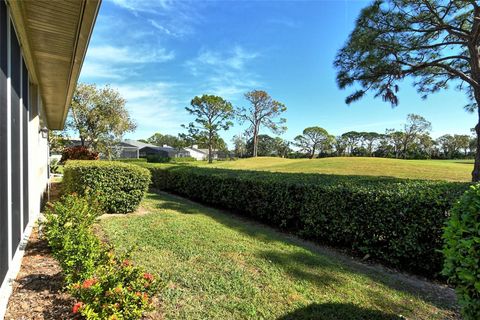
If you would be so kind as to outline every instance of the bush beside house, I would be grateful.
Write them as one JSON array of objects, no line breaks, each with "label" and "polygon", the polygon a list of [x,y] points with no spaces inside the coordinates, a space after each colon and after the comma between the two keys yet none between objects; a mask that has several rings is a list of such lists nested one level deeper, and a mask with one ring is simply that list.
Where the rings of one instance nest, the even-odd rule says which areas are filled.
[{"label": "bush beside house", "polygon": [[442,268],[443,259],[441,252],[443,227],[450,209],[455,201],[468,187],[467,183],[423,181],[391,178],[275,173],[160,165],[146,165],[152,173],[152,183],[153,187],[174,193],[215,206],[233,210],[269,224],[319,242],[348,248],[361,255],[368,255],[393,267],[432,277],[438,275]]},{"label": "bush beside house", "polygon": [[89,320],[112,319],[122,319],[127,320],[140,319],[146,311],[152,308],[152,297],[156,293],[158,284],[152,275],[133,265],[128,258],[114,253],[112,249],[101,243],[92,231],[92,225],[100,212],[94,198],[71,195],[66,195],[59,201],[54,203],[46,212],[43,224],[44,233],[55,257],[59,262],[63,270],[68,290],[77,300],[73,307],[73,313],[79,313]]},{"label": "bush beside house", "polygon": [[148,188],[150,181],[150,174],[148,170],[137,165],[124,163],[116,161],[75,161],[69,160],[64,168],[63,188],[66,193],[71,193],[75,192],[80,195],[84,195],[89,192],[94,193],[101,201],[104,211],[111,213],[125,213],[135,211]]},{"label": "bush beside house", "polygon": [[95,152],[85,147],[81,146],[74,146],[70,147],[67,147],[63,149],[60,161],[62,164],[69,160],[98,160],[99,156],[98,152]]}]

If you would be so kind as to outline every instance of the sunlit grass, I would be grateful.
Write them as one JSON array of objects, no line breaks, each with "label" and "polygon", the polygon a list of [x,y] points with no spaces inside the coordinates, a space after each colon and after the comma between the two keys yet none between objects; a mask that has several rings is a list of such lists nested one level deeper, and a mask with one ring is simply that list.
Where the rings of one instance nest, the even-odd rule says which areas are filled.
[{"label": "sunlit grass", "polygon": [[157,275],[162,283],[158,308],[162,318],[169,319],[406,319],[446,319],[453,318],[452,312],[442,303],[430,302],[407,292],[411,290],[383,271],[362,271],[334,255],[322,254],[303,243],[273,230],[237,217],[166,194],[149,194],[138,214],[101,219],[101,226],[108,238],[118,249],[133,248],[133,260]]},{"label": "sunlit grass", "polygon": [[195,164],[201,166],[208,166],[233,169],[254,170],[261,170],[277,172],[290,172],[317,173],[347,175],[360,175],[387,176],[403,178],[437,180],[462,181],[470,181],[473,168],[473,160],[409,160],[378,158],[356,157],[339,157],[316,159],[289,159],[269,157],[260,157],[256,158],[241,159],[234,161],[218,161],[210,165],[205,162],[196,162]]}]

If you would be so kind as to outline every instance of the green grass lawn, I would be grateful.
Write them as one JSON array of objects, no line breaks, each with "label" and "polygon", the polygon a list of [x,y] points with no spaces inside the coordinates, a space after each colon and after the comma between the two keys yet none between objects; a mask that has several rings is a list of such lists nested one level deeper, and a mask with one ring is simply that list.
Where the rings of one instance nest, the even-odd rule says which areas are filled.
[{"label": "green grass lawn", "polygon": [[379,268],[366,267],[330,250],[323,249],[238,217],[170,195],[149,193],[136,215],[110,216],[100,220],[100,226],[106,236],[118,250],[132,248],[133,260],[158,276],[162,284],[157,307],[160,313],[155,319],[364,319],[455,319],[455,314],[450,309],[454,304],[450,298],[439,298],[444,295],[427,290]]},{"label": "green grass lawn", "polygon": [[223,161],[215,162],[210,165],[205,162],[195,162],[195,165],[234,169],[253,170],[261,170],[283,172],[322,173],[327,174],[389,176],[403,178],[460,181],[470,181],[473,168],[473,160],[409,160],[378,158],[354,157],[339,157],[316,159],[290,159],[267,157],[242,159],[234,161]]}]

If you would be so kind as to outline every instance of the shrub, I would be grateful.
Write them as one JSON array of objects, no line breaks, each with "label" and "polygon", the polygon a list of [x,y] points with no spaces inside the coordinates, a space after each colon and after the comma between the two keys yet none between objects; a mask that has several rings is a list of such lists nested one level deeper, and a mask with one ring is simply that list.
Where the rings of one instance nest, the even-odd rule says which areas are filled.
[{"label": "shrub", "polygon": [[480,315],[480,185],[472,186],[455,205],[451,211],[451,216],[445,229],[444,238],[445,243],[443,251],[445,258],[443,273],[447,276],[450,282],[455,285],[461,307],[464,319],[468,320],[479,319]]},{"label": "shrub", "polygon": [[192,157],[180,157],[176,158],[166,157],[159,155],[147,155],[146,160],[147,158],[147,162],[152,163],[180,163],[191,162],[196,161],[196,158]]},{"label": "shrub", "polygon": [[92,151],[85,147],[79,146],[74,146],[72,147],[68,147],[63,150],[62,155],[60,162],[60,163],[64,163],[68,160],[98,160],[100,155],[96,152]]},{"label": "shrub", "polygon": [[111,213],[125,213],[134,211],[138,206],[148,188],[150,181],[150,173],[145,169],[133,164],[128,164],[116,161],[68,161],[64,169],[63,187],[65,192],[69,193],[76,192],[82,196],[89,191],[93,192],[100,200],[105,211]]},{"label": "shrub", "polygon": [[394,178],[277,173],[216,169],[182,166],[151,165],[146,166],[152,173],[152,181],[153,187],[171,192],[212,205],[229,209],[291,232],[308,239],[312,239],[319,242],[347,248],[360,255],[368,255],[391,266],[432,277],[440,273],[443,258],[441,253],[443,226],[448,211],[454,202],[467,188],[468,184],[462,183],[408,180]]},{"label": "shrub", "polygon": [[59,166],[59,160],[54,158],[52,159],[50,159],[50,172],[53,174],[58,174],[59,172],[60,167]]},{"label": "shrub", "polygon": [[88,319],[140,319],[145,311],[152,309],[152,296],[156,293],[158,285],[157,282],[152,275],[135,266],[126,258],[120,258],[111,252],[108,255],[109,259],[107,263],[98,267],[95,273],[92,277],[76,283],[70,286],[71,293],[80,300],[82,304],[77,304],[78,308],[76,311],[80,313]]},{"label": "shrub", "polygon": [[66,276],[66,282],[71,283],[76,282],[86,275],[92,274],[96,264],[101,255],[99,241],[92,233],[90,229],[95,219],[100,212],[91,199],[77,197],[76,195],[67,195],[54,205],[47,208],[43,225],[44,229],[44,233],[49,245],[52,249],[54,255],[59,262]]},{"label": "shrub", "polygon": [[167,163],[171,162],[172,158],[158,155],[147,155],[146,158],[147,162],[152,163]]},{"label": "shrub", "polygon": [[86,198],[74,194],[64,196],[61,200],[50,206],[45,215],[45,220],[42,224],[45,236],[54,255],[62,267],[69,292],[78,300],[73,307],[73,313],[80,313],[88,320],[113,319],[140,319],[144,312],[152,308],[152,297],[156,293],[158,286],[157,282],[151,274],[146,273],[140,268],[135,266],[124,256],[117,255],[98,240],[92,230],[92,226],[99,212],[95,204],[93,196]]}]

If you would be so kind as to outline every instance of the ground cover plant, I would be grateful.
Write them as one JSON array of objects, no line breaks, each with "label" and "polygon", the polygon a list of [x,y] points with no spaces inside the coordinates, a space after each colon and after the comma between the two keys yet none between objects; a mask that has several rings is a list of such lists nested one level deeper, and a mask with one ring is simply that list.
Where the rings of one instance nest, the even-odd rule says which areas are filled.
[{"label": "ground cover plant", "polygon": [[93,192],[100,200],[104,210],[110,213],[125,213],[134,211],[138,206],[148,187],[150,180],[150,173],[146,170],[134,164],[123,163],[116,161],[68,161],[64,169],[63,187],[65,192],[70,193],[75,192],[83,196],[87,192]]},{"label": "ground cover plant", "polygon": [[432,277],[438,276],[442,268],[443,258],[441,253],[443,226],[448,215],[448,211],[456,200],[468,187],[468,183],[413,180],[379,177],[308,174],[274,173],[255,171],[217,169],[187,166],[150,165],[146,167],[152,172],[152,187],[174,193],[215,206],[232,210],[249,217],[318,242],[347,248],[358,255],[371,257],[393,267]]},{"label": "ground cover plant", "polygon": [[111,319],[124,320],[141,318],[145,311],[150,310],[152,306],[152,298],[157,290],[157,281],[152,275],[133,265],[126,255],[116,253],[108,246],[100,242],[92,230],[92,226],[100,212],[100,204],[95,203],[94,197],[80,197],[76,195],[66,195],[59,201],[51,205],[45,214],[45,220],[42,224],[44,234],[55,257],[59,262],[64,272],[67,289],[77,300],[72,309],[72,313],[78,313],[90,320]]},{"label": "ground cover plant", "polygon": [[[160,277],[163,284],[160,289],[161,305],[158,318],[165,319],[350,319],[456,319],[453,300],[440,298],[443,292],[439,288],[425,295],[409,286],[394,275],[354,263],[349,259],[329,254],[312,245],[247,220],[170,195],[149,193],[142,203],[140,215],[114,216],[100,220],[101,228],[111,243],[119,250],[133,246],[132,260]],[[413,283],[422,282],[417,279]]]},{"label": "ground cover plant", "polygon": [[[261,157],[255,158],[240,159],[235,161],[227,161],[215,162],[210,166],[228,169],[255,170],[278,172],[301,173],[314,173],[344,175],[356,175],[385,176],[401,178],[435,180],[462,181],[466,182],[471,181],[471,168],[473,164],[473,160],[410,160],[364,157],[338,157],[315,159],[289,159],[274,157]],[[194,165],[205,166],[209,165],[202,161],[197,161]]]}]

